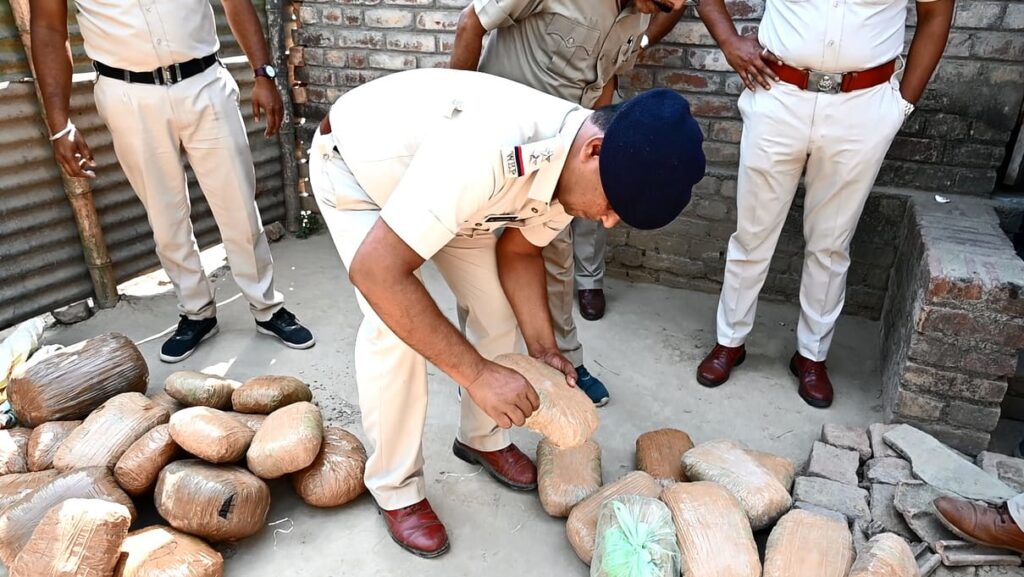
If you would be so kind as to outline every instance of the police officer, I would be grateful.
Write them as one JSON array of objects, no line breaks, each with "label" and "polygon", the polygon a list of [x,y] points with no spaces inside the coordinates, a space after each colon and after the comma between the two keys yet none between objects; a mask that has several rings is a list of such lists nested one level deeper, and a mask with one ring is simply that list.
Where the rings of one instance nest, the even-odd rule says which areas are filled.
[{"label": "police officer", "polygon": [[[461,12],[451,62],[451,68],[480,71],[504,77],[592,109],[612,103],[617,84],[617,75],[631,70],[642,48],[661,39],[675,25],[682,13],[683,0],[507,0],[475,0]],[[605,308],[603,280],[607,231],[596,222],[578,219],[544,250],[551,312],[559,348],[573,363],[579,376],[579,385],[599,407],[609,402],[609,393],[604,384],[586,369],[573,315],[574,270],[581,316],[590,320],[602,318]],[[490,35],[481,57],[483,38],[489,31]]]},{"label": "police officer", "polygon": [[[575,217],[591,219],[610,227],[621,220],[642,230],[660,227],[674,219],[689,200],[691,187],[704,176],[702,136],[685,100],[669,90],[653,90],[625,103],[596,112],[495,76],[458,70],[428,69],[397,73],[362,85],[338,99],[314,136],[309,165],[311,187],[365,314],[356,342],[356,373],[364,430],[374,449],[366,465],[365,483],[376,500],[391,537],[404,549],[423,557],[436,557],[449,549],[446,531],[426,500],[422,447],[427,404],[427,360],[463,387],[460,427],[452,450],[458,458],[479,465],[501,483],[519,491],[536,488],[536,467],[510,440],[507,428],[521,424],[538,406],[538,397],[523,376],[490,361],[497,355],[514,351],[521,336],[529,353],[565,373],[568,383],[576,383],[575,367],[558,351],[549,314],[542,251]],[[467,340],[441,313],[421,282],[418,271],[427,259],[434,263],[466,312]],[[659,155],[639,154],[640,150],[660,150]]]},{"label": "police officer", "polygon": [[743,121],[737,189],[738,224],[728,244],[727,261],[717,317],[717,344],[698,368],[697,380],[706,387],[720,386],[745,358],[745,342],[754,322],[758,295],[801,175],[807,170],[803,225],[806,248],[800,292],[801,313],[797,333],[797,348],[789,367],[799,382],[798,393],[812,407],[830,407],[834,391],[825,364],[837,320],[844,302],[850,243],[862,211],[891,142],[920,97],[944,50],[953,14],[954,0],[918,0],[917,25],[901,82],[895,76],[901,67],[908,0],[768,0],[757,38],[739,36],[721,0],[701,0],[700,16],[747,87],[738,102]]}]

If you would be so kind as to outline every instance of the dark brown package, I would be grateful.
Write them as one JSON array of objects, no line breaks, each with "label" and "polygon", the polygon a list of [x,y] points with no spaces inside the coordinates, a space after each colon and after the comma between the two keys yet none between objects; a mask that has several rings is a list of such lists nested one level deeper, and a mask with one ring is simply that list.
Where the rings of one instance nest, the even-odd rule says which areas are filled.
[{"label": "dark brown package", "polygon": [[289,473],[297,472],[311,465],[319,453],[323,438],[323,428],[320,410],[313,403],[301,402],[286,406],[269,415],[257,432],[247,453],[248,469],[262,479],[274,479]]},{"label": "dark brown package", "polygon": [[233,391],[242,384],[230,379],[194,371],[180,371],[170,374],[165,381],[164,389],[169,396],[187,406],[204,406],[217,409],[227,410],[231,408],[231,398]]},{"label": "dark brown package", "polygon": [[0,476],[11,474],[29,472],[27,455],[29,442],[32,430],[26,428],[14,428],[0,431]]},{"label": "dark brown package", "polygon": [[117,462],[132,444],[155,426],[167,423],[169,418],[167,411],[140,393],[124,393],[111,399],[95,410],[62,443],[54,458],[54,468],[63,471],[86,467],[101,466],[113,469]]},{"label": "dark brown package", "polygon": [[81,425],[82,421],[54,421],[38,425],[32,432],[28,446],[28,466],[30,471],[40,471],[52,468],[54,456],[61,445],[72,432],[76,428]]},{"label": "dark brown package", "polygon": [[664,428],[639,435],[636,441],[636,468],[646,472],[664,484],[670,484],[687,481],[681,459],[683,454],[695,446],[687,433],[673,428]]},{"label": "dark brown package", "polygon": [[542,439],[537,446],[538,492],[542,506],[549,515],[562,518],[568,517],[574,507],[579,503],[597,491],[602,486],[601,447],[593,439],[575,448],[560,449],[546,439]]},{"label": "dark brown package", "polygon": [[269,414],[289,404],[312,401],[312,393],[307,385],[294,377],[269,375],[256,377],[248,380],[232,393],[232,406],[235,411],[242,413]]},{"label": "dark brown package", "polygon": [[324,431],[324,437],[320,452],[310,466],[291,475],[293,487],[306,504],[318,507],[336,507],[352,501],[366,490],[363,479],[367,455],[364,447],[357,437],[339,427],[327,427]]},{"label": "dark brown package", "polygon": [[140,496],[151,492],[155,485],[160,471],[169,463],[182,453],[181,448],[171,437],[168,425],[164,424],[153,428],[133,443],[118,461],[114,469],[114,476],[118,483],[129,495]]},{"label": "dark brown package", "polygon": [[225,412],[206,407],[191,407],[175,413],[171,418],[169,429],[171,437],[186,451],[202,459],[215,464],[236,462],[244,457],[254,436],[254,432],[239,420]]},{"label": "dark brown package", "polygon": [[224,573],[224,561],[222,555],[202,540],[169,527],[159,526],[151,526],[129,534],[121,546],[121,555],[114,573],[114,577],[222,577]]},{"label": "dark brown package", "polygon": [[44,516],[19,554],[11,567],[11,577],[98,577],[111,575],[119,557],[120,547],[126,536],[131,520],[129,511],[125,506],[98,499],[76,499],[68,500],[50,509]]},{"label": "dark brown package", "polygon": [[270,492],[266,483],[246,470],[236,466],[210,464],[200,460],[183,460],[169,463],[160,474],[155,491],[154,498],[158,512],[174,528],[215,542],[240,540],[255,534],[264,527],[270,504]]}]

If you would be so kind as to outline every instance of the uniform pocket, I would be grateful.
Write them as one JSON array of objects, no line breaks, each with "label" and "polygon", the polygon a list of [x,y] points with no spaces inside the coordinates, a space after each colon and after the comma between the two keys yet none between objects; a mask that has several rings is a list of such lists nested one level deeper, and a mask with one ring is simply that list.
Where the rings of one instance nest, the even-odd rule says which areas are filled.
[{"label": "uniform pocket", "polygon": [[600,36],[600,32],[560,14],[553,14],[545,30],[551,55],[551,60],[548,67],[551,72],[557,75],[575,79],[585,79],[593,75],[594,63],[596,56],[596,49]]}]

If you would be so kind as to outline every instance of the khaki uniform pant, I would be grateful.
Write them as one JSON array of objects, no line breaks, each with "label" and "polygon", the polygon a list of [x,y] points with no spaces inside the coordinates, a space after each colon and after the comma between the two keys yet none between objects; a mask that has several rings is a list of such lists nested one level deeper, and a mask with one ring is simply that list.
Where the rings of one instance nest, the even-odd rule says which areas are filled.
[{"label": "khaki uniform pant", "polygon": [[267,321],[283,304],[283,296],[274,290],[272,259],[255,200],[255,174],[245,129],[239,109],[237,84],[225,68],[217,63],[202,73],[172,86],[134,84],[99,76],[94,89],[96,108],[112,134],[115,152],[131,186],[145,206],[161,264],[174,285],[181,313],[196,320],[216,316],[215,292],[202,267],[190,217],[190,206],[182,150],[196,175],[219,228],[233,275],[256,320]]},{"label": "khaki uniform pant", "polygon": [[605,261],[608,231],[600,222],[584,219],[573,219],[572,224],[575,261],[575,276],[576,288],[582,290],[603,289],[603,280],[605,272]]},{"label": "khaki uniform pant", "polygon": [[[358,303],[364,315],[356,340],[355,367],[364,430],[372,446],[364,481],[379,505],[386,510],[395,510],[415,503],[426,497],[423,464],[422,438],[426,417],[428,386],[425,359],[394,334],[377,315],[356,289]],[[513,312],[498,279],[495,235],[485,234],[473,238],[457,237],[431,259],[455,295],[465,320],[468,339],[485,358],[491,359],[501,354],[514,352],[521,339]],[[368,197],[330,141],[317,132],[313,140],[309,163],[310,181],[314,195],[344,265],[348,268],[359,247],[379,217],[380,208]],[[480,451],[497,451],[511,444],[508,432],[502,429],[478,407],[469,395],[461,395],[461,424],[457,437],[462,442]]]},{"label": "khaki uniform pant", "polygon": [[887,151],[905,118],[896,80],[876,87],[844,94],[822,94],[804,91],[784,83],[777,83],[769,90],[744,91],[738,103],[744,121],[737,188],[738,228],[729,241],[724,281],[717,316],[717,342],[730,347],[743,345],[753,325],[758,297],[802,172],[806,169],[806,192],[803,221],[806,246],[800,293],[801,314],[797,331],[799,354],[813,360],[825,360],[830,347],[836,322],[844,304],[850,244],[863,209]]},{"label": "khaki uniform pant", "polygon": [[547,288],[550,312],[557,345],[562,353],[577,367],[583,364],[582,345],[579,340],[573,314],[574,300],[574,271],[573,226],[568,226],[542,251],[547,275]]}]

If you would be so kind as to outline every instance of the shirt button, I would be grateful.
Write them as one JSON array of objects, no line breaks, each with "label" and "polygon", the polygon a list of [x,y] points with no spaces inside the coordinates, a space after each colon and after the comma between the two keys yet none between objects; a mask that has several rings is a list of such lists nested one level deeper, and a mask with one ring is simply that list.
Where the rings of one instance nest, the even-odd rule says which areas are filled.
[{"label": "shirt button", "polygon": [[535,214],[539,212],[537,208],[535,207],[530,210]]},{"label": "shirt button", "polygon": [[156,39],[155,44],[159,46],[160,45],[162,45],[162,39]]},{"label": "shirt button", "polygon": [[567,44],[570,46],[574,46],[575,42],[575,38],[571,37],[567,39]]},{"label": "shirt button", "polygon": [[836,41],[831,40],[829,42],[828,40],[827,46],[831,47],[834,46],[835,42]]}]

